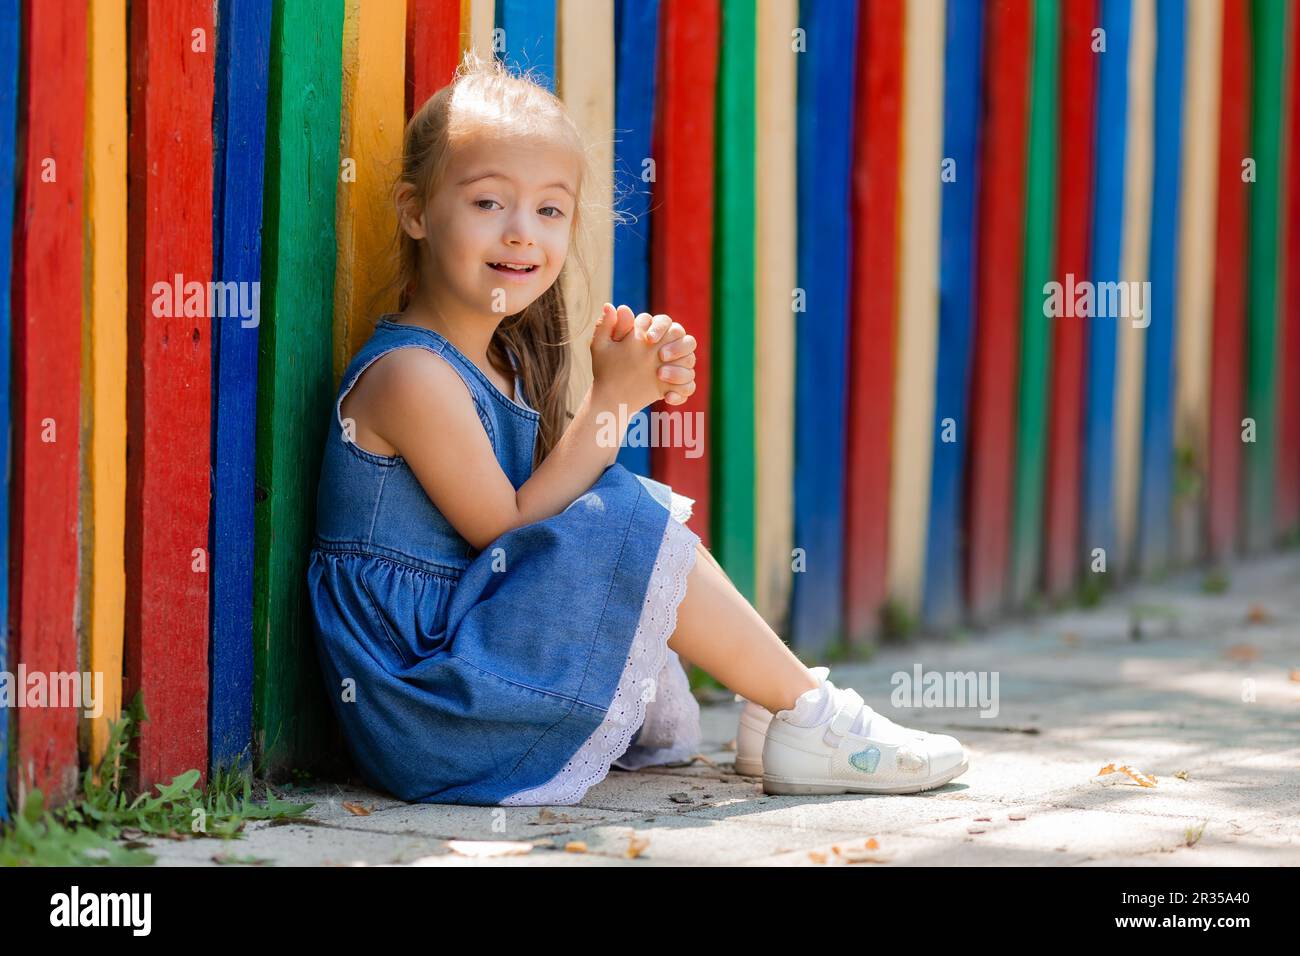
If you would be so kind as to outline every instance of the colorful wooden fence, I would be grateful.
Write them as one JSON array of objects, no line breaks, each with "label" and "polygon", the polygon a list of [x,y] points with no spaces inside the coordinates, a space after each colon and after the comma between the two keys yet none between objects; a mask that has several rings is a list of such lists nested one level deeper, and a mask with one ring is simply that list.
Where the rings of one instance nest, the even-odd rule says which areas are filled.
[{"label": "colorful wooden fence", "polygon": [[[1295,0],[547,0],[241,0],[156,2],[0,0],[0,433],[10,433],[0,527],[9,570],[0,592],[0,818],[37,786],[58,801],[74,791],[78,767],[98,760],[124,700],[142,689],[147,709],[135,782],[149,786],[186,770],[256,765],[273,774],[326,764],[339,745],[323,696],[303,594],[324,428],[341,371],[374,326],[370,302],[394,220],[385,195],[397,168],[404,119],[450,78],[462,49],[496,56],[558,93],[588,140],[621,216],[594,234],[592,296],[571,281],[563,289],[575,319],[575,401],[590,380],[584,352],[592,311],[604,298],[679,319],[699,341],[696,397],[673,413],[699,413],[698,447],[625,447],[619,461],[696,499],[693,523],[738,586],[805,659],[915,623],[938,631],[1165,570],[1293,542],[1300,524],[1300,18]],[[99,673],[102,714],[36,700],[19,676]],[[208,283],[236,290],[218,309]]]}]

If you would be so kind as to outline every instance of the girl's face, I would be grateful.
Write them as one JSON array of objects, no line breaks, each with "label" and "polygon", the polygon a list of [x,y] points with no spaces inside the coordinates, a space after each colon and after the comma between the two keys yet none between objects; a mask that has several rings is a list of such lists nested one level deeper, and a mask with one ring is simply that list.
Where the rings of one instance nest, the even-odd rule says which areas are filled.
[{"label": "girl's face", "polygon": [[428,291],[444,312],[461,310],[493,314],[497,319],[520,312],[556,282],[567,255],[576,203],[579,170],[575,156],[563,149],[534,143],[479,137],[454,152],[443,185],[431,199],[422,222],[407,222],[407,232],[422,242],[422,273],[430,278]]}]

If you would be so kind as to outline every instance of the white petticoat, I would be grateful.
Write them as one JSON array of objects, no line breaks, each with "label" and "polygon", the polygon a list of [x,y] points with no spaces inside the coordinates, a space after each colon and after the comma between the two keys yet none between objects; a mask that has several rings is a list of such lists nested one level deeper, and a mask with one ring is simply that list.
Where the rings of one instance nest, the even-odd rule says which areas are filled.
[{"label": "white petticoat", "polygon": [[686,526],[695,500],[672,493],[671,520],[667,521],[627,660],[608,712],[601,724],[555,777],[539,786],[503,798],[501,805],[568,805],[580,802],[589,788],[607,777],[611,764],[625,770],[686,760],[700,751],[702,737],[699,705],[691,692],[687,676],[679,657],[667,644],[676,627],[677,608],[685,594],[687,578],[695,562],[698,536]]}]

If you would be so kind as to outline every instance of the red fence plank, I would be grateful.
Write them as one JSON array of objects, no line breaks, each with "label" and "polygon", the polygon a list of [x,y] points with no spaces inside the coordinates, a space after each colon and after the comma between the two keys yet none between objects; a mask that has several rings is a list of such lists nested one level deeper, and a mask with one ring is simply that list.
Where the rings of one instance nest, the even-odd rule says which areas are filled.
[{"label": "red fence plank", "polygon": [[[131,99],[129,157],[128,324],[127,586],[124,700],[142,688],[149,718],[137,743],[139,784],[146,788],[192,768],[207,772],[208,632],[208,557],[211,331],[207,289],[212,273],[213,105],[216,46],[211,2],[187,0],[164,4],[134,4],[131,9]],[[184,287],[177,302],[177,275]]]},{"label": "red fence plank", "polygon": [[1251,62],[1250,13],[1246,0],[1224,0],[1221,74],[1219,180],[1211,370],[1210,452],[1208,474],[1209,554],[1220,561],[1236,552],[1242,460],[1241,421],[1244,396],[1243,370],[1246,308],[1245,267],[1247,240],[1248,185],[1242,181],[1242,161],[1249,155]]},{"label": "red fence plank", "polygon": [[[77,527],[79,468],[83,237],[83,171],[86,77],[88,63],[86,10],[28,0],[22,12],[26,96],[19,113],[26,125],[20,200],[14,239],[13,361],[15,413],[10,624],[15,634],[12,670],[23,664],[28,674],[43,673],[53,693],[55,672],[78,673],[78,640],[74,620],[77,584]],[[40,788],[50,806],[74,796],[78,772],[77,731],[80,706],[31,706],[14,709],[17,741],[16,777],[19,808],[32,788]]]},{"label": "red fence plank", "polygon": [[[1099,20],[1096,0],[1081,0],[1064,6],[1062,19],[1058,200],[1056,280],[1065,283],[1068,274],[1078,283],[1089,278],[1092,206],[1094,106],[1097,55],[1092,51],[1092,31]],[[1083,379],[1086,318],[1074,318],[1057,321],[1053,357],[1045,528],[1045,584],[1048,595],[1061,596],[1073,586],[1078,570],[1080,522]]]},{"label": "red fence plank", "polygon": [[860,10],[855,107],[858,133],[853,170],[854,278],[851,307],[845,546],[845,630],[850,643],[868,642],[877,635],[880,608],[886,597],[886,572],[891,474],[890,444],[894,409],[897,288],[899,168],[902,99],[904,4],[891,0],[873,0]]},{"label": "red fence plank", "polygon": [[461,52],[460,31],[461,0],[407,0],[406,13],[406,114],[407,118],[434,93],[451,81]]},{"label": "red fence plank", "polygon": [[989,6],[986,39],[986,108],[978,234],[977,277],[978,299],[972,405],[972,430],[967,581],[969,608],[974,619],[985,619],[1004,605],[1009,557],[1012,479],[1016,425],[1023,248],[1027,125],[1028,119],[1030,10],[1026,0],[1001,0]]},{"label": "red fence plank", "polygon": [[[707,428],[710,391],[714,136],[715,96],[720,19],[717,0],[697,4],[665,3],[663,13],[659,85],[661,101],[655,129],[653,153],[657,171],[653,194],[652,307],[646,311],[666,313],[684,326],[697,342],[696,391],[683,405],[671,406],[656,401],[650,412],[681,417],[683,435],[689,434],[696,447],[652,447],[652,476],[695,501],[691,526],[708,546],[710,522],[710,445]],[[678,428],[661,427],[656,434],[677,435]]]}]

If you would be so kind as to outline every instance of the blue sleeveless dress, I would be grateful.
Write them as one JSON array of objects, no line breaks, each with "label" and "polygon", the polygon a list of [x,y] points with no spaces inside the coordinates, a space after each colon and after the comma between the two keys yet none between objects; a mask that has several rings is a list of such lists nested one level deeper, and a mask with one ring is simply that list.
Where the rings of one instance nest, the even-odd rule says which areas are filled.
[{"label": "blue sleeveless dress", "polygon": [[616,463],[559,515],[506,532],[479,553],[440,514],[402,457],[375,454],[357,445],[339,410],[342,400],[371,362],[395,348],[423,347],[445,359],[464,380],[502,469],[517,489],[530,477],[540,414],[524,402],[516,377],[516,397],[509,398],[444,336],[385,316],[346,369],[332,412],[318,491],[316,532],[306,574],[324,683],[355,765],[366,783],[406,801],[482,805],[574,805],[615,766],[626,769],[687,759],[700,748],[699,711],[680,660],[668,645],[699,538],[686,524],[693,501]]}]

